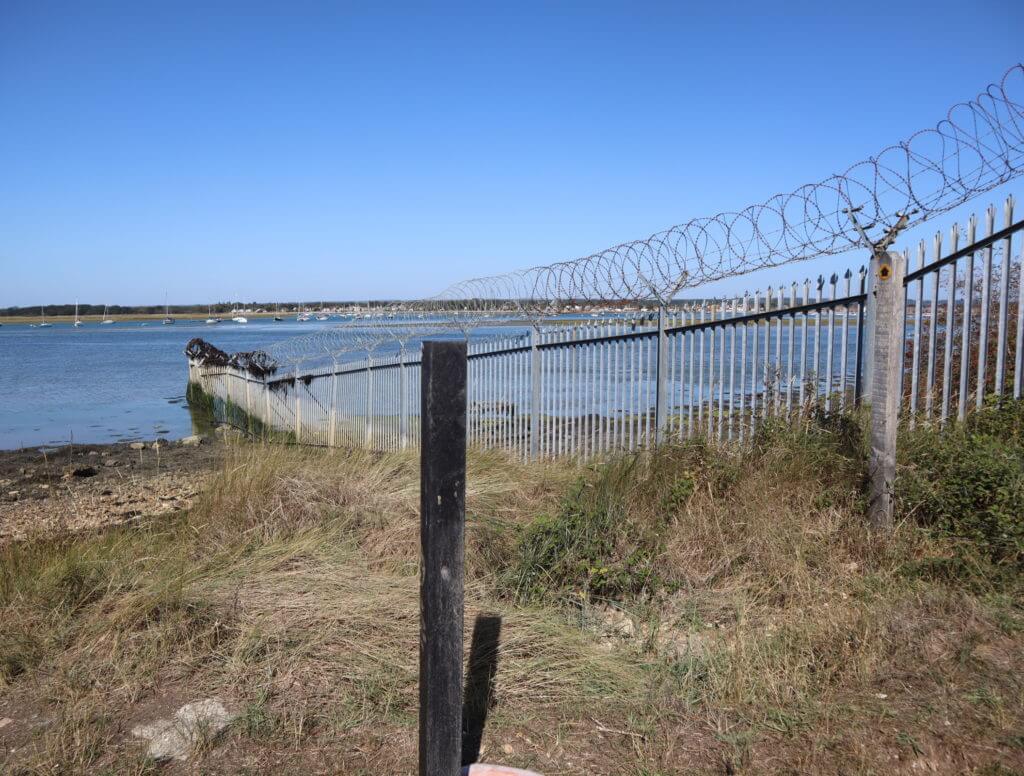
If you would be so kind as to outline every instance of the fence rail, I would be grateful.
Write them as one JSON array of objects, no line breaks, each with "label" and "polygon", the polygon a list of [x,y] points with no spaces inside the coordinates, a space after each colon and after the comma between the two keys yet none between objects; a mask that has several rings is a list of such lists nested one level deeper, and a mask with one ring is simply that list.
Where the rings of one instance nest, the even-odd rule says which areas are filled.
[{"label": "fence rail", "polygon": [[[1014,240],[1024,222],[1013,223],[1013,198],[1003,205],[1003,225],[997,232],[995,208],[985,213],[985,236],[977,239],[977,218],[967,223],[965,247],[960,246],[961,228],[953,226],[945,254],[941,237],[936,235],[928,264],[923,243],[917,249],[917,268],[905,275],[903,294],[891,321],[873,319],[873,276],[864,268],[812,282],[808,279],[731,298],[669,305],[643,318],[567,322],[469,344],[468,442],[471,446],[504,448],[525,459],[566,455],[585,457],[701,435],[725,442],[743,442],[768,418],[792,417],[816,404],[833,411],[859,403],[869,384],[873,330],[898,326],[905,345],[899,377],[901,410],[912,424],[961,418],[991,395],[1021,396],[1024,373],[1024,300],[1019,257],[1013,258]],[[240,368],[189,361],[189,382],[212,402],[217,419],[260,433],[283,433],[302,444],[396,450],[417,446],[420,433],[420,363],[418,349],[405,348],[394,354],[263,378]]]}]

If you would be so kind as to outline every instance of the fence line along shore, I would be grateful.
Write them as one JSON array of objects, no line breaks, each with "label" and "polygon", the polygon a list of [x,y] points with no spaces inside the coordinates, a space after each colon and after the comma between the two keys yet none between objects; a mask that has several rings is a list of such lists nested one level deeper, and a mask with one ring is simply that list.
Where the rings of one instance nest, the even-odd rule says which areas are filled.
[{"label": "fence line along shore", "polygon": [[501,448],[525,459],[559,456],[589,457],[615,450],[632,450],[699,435],[724,442],[745,442],[764,419],[794,416],[813,404],[841,410],[861,403],[870,385],[876,332],[896,328],[903,343],[898,378],[899,410],[910,424],[961,419],[990,395],[1021,397],[1024,314],[1019,248],[1024,221],[1013,222],[1013,199],[1008,197],[1000,214],[993,207],[963,228],[953,225],[946,240],[937,234],[932,245],[892,254],[901,266],[902,301],[885,321],[877,317],[873,304],[879,274],[866,266],[813,282],[803,279],[726,299],[656,305],[642,316],[520,323],[522,333],[502,333],[492,310],[475,315],[463,312],[454,325],[422,320],[415,325],[382,321],[373,328],[338,327],[317,335],[323,353],[285,363],[282,351],[229,356],[206,346],[189,350],[189,397],[207,404],[217,420],[259,435],[277,435],[304,445],[358,446],[385,451],[417,446],[419,435],[419,342],[433,336],[469,338],[468,439],[470,446]]}]

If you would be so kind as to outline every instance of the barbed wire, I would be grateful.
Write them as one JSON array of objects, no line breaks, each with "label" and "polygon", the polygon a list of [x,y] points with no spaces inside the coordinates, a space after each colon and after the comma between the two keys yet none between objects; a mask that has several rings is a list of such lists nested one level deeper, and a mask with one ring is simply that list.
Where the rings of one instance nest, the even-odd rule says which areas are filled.
[{"label": "barbed wire", "polygon": [[[383,316],[379,319],[362,320],[324,328],[312,332],[276,342],[258,351],[267,363],[272,363],[277,374],[299,367],[305,370],[323,368],[364,359],[369,356],[382,358],[407,353],[418,352],[418,346],[424,339],[441,337],[470,338],[481,344],[519,336],[522,327],[484,334],[480,331],[485,324],[493,326],[512,326],[515,322],[507,319],[483,318],[475,315],[459,321],[436,318],[420,321],[394,321]],[[247,364],[233,364],[245,369]]]},{"label": "barbed wire", "polygon": [[455,283],[428,302],[437,310],[449,310],[455,305],[468,309],[509,308],[531,316],[550,314],[576,303],[608,304],[651,299],[666,302],[684,289],[792,262],[846,252],[864,243],[847,213],[858,208],[861,221],[884,233],[904,214],[907,226],[913,226],[960,205],[1024,173],[1024,65],[1015,65],[972,101],[954,105],[942,121],[836,174],[740,210],[687,221],[644,239],[624,243],[584,257]]},{"label": "barbed wire", "polygon": [[904,227],[916,226],[1024,173],[1024,64],[1017,64],[973,100],[954,105],[934,128],[924,129],[839,173],[740,210],[690,220],[640,240],[630,241],[581,258],[457,282],[435,296],[409,305],[427,313],[425,320],[394,321],[384,316],[320,330],[243,355],[238,365],[276,372],[358,358],[381,351],[397,353],[428,337],[459,335],[468,338],[473,331],[512,315],[538,326],[545,315],[556,315],[576,305],[604,307],[651,301],[667,304],[681,291],[731,277],[812,258],[840,254],[865,244],[849,214],[856,209],[866,231],[887,232],[902,218]]}]

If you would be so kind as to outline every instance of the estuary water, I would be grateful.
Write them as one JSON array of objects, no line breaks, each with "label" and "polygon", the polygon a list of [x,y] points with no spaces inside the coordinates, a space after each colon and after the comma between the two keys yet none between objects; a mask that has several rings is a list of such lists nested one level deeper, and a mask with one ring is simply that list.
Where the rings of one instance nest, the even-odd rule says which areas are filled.
[{"label": "estuary water", "polygon": [[56,446],[69,442],[100,443],[164,437],[174,439],[192,433],[192,420],[185,401],[187,363],[182,351],[189,340],[199,335],[224,351],[251,350],[306,333],[318,327],[338,325],[339,321],[301,323],[291,320],[250,319],[248,325],[230,322],[207,326],[202,320],[177,320],[175,325],[161,325],[160,321],[116,323],[108,326],[90,322],[77,329],[70,323],[41,328],[5,323],[0,327],[0,449]]},{"label": "estuary water", "polygon": [[[225,352],[266,349],[290,339],[340,326],[343,320],[297,322],[255,318],[242,325],[229,320],[210,326],[202,320],[178,319],[174,325],[163,326],[160,321],[120,322],[108,326],[92,322],[78,328],[67,322],[40,329],[26,324],[0,325],[0,449],[60,446],[69,442],[96,443],[183,437],[198,430],[186,402],[187,362],[182,351],[189,340],[200,336]],[[738,389],[763,393],[762,368],[764,356],[781,344],[783,352],[789,352],[789,328],[768,332],[762,326],[750,335],[758,340],[762,360],[755,370],[749,350],[741,357],[747,361],[747,385]],[[686,405],[702,394],[677,367],[670,377],[670,389]],[[519,324],[474,328],[470,338],[525,335],[529,330]],[[831,336],[834,353],[832,375],[836,375],[844,340],[838,323]],[[703,372],[707,395],[711,397],[712,359],[709,336],[703,359],[705,368]],[[846,340],[848,378],[852,386],[856,337]],[[304,367],[315,367],[318,349],[305,342],[298,348],[304,352]],[[650,362],[640,377],[642,395],[653,394],[647,384],[651,379]],[[374,354],[382,356],[397,350],[397,344],[384,341]],[[793,337],[798,361],[803,358],[801,338]],[[813,348],[817,332],[810,327],[806,346]],[[614,407],[596,404],[596,411],[618,412]],[[279,355],[286,355],[292,344],[279,346]],[[615,363],[620,371],[626,364],[621,355]],[[551,361],[547,368],[568,368]],[[327,366],[331,358],[326,354],[319,357]],[[821,357],[827,352],[822,342]]]}]

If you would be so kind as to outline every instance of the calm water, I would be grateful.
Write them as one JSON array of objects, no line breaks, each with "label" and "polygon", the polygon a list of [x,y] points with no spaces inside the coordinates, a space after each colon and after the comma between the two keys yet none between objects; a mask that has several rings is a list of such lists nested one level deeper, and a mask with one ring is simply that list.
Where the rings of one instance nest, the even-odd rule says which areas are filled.
[{"label": "calm water", "polygon": [[[7,324],[0,326],[0,449],[60,445],[68,442],[97,443],[164,437],[175,439],[193,433],[192,419],[185,398],[187,363],[182,351],[189,340],[199,335],[227,353],[265,348],[277,342],[339,325],[340,321],[306,322],[253,319],[248,325],[227,321],[212,327],[199,320],[180,320],[173,326],[134,322],[103,326],[93,323],[77,329],[70,324],[56,324],[49,329]],[[471,337],[518,335],[528,330],[509,325],[501,328],[485,327],[475,329]],[[853,336],[849,341],[848,373],[852,376],[855,355]],[[833,335],[838,366],[841,333],[838,325]],[[758,332],[762,357],[766,350],[763,327]],[[784,349],[788,347],[788,328],[782,328]],[[380,356],[389,350],[386,343],[376,351]],[[704,361],[710,365],[710,348],[706,349]],[[813,346],[814,332],[811,328],[808,343]]]},{"label": "calm water", "polygon": [[93,322],[77,329],[67,323],[41,329],[9,324],[0,325],[0,449],[63,444],[69,441],[97,443],[161,437],[178,438],[192,433],[191,419],[184,398],[188,370],[182,350],[190,338],[201,336],[225,351],[249,350],[312,331],[316,327],[336,326],[339,321],[297,323],[293,319],[280,322],[252,320],[247,325],[226,322],[211,327],[200,321],[179,321],[173,326],[134,322],[102,326]]}]

